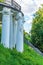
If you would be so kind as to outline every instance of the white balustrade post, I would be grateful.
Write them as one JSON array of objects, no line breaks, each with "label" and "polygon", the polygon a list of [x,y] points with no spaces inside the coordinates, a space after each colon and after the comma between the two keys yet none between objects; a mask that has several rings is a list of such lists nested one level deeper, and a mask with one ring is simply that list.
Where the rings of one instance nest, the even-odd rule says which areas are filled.
[{"label": "white balustrade post", "polygon": [[10,28],[11,16],[11,11],[10,13],[11,9],[4,7],[3,9],[2,22],[2,37],[1,44],[2,42],[4,46],[9,48],[10,38]]},{"label": "white balustrade post", "polygon": [[17,23],[18,21],[17,28],[17,38],[16,47],[17,51],[22,52],[23,52],[23,42],[24,44],[23,37],[23,18],[21,13],[18,13],[17,17],[18,19]]}]

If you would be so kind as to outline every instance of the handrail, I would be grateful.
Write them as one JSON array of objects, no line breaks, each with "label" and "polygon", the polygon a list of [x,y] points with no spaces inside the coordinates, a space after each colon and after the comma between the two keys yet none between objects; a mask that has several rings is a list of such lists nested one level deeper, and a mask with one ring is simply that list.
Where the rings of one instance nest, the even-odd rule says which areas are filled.
[{"label": "handrail", "polygon": [[7,7],[19,12],[22,13],[23,17],[24,16],[23,12],[17,9],[12,6],[5,3],[1,3],[0,1],[0,6]]}]

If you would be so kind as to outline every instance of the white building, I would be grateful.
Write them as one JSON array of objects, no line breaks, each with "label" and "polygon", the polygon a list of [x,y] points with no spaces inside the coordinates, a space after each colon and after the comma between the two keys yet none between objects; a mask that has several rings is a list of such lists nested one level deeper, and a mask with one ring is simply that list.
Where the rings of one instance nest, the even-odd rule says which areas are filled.
[{"label": "white building", "polygon": [[23,52],[23,42],[24,44],[23,37],[23,30],[24,16],[22,12],[21,13],[21,9],[20,5],[19,5],[15,2],[12,1],[14,0],[7,0],[5,1],[6,5],[13,6],[13,7],[15,10],[12,9],[7,7],[3,7],[2,16],[2,35],[1,42],[4,46],[4,47],[9,48],[13,49],[11,48],[16,48],[18,52]]}]

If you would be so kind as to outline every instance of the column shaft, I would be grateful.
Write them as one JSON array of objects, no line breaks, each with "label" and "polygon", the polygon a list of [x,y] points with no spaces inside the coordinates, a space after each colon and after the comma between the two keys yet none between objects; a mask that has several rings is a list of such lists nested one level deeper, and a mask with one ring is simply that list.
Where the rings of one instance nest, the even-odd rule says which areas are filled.
[{"label": "column shaft", "polygon": [[14,36],[14,48],[15,48],[17,37],[17,21],[15,19],[14,24],[14,34],[13,32]]},{"label": "column shaft", "polygon": [[10,36],[10,24],[11,18],[9,17],[11,17],[10,13],[10,9],[9,9],[5,7],[4,6],[3,10],[2,23],[2,38],[1,42],[2,42],[4,46],[9,48]]},{"label": "column shaft", "polygon": [[16,47],[17,51],[22,52],[23,52],[23,42],[24,44],[23,39],[23,24],[22,15],[20,14],[17,16],[21,18],[18,19],[17,30],[17,38]]},{"label": "column shaft", "polygon": [[10,35],[9,39],[10,38],[9,46],[12,50],[13,46],[13,42],[14,44],[13,39],[13,18],[11,13],[10,20]]}]

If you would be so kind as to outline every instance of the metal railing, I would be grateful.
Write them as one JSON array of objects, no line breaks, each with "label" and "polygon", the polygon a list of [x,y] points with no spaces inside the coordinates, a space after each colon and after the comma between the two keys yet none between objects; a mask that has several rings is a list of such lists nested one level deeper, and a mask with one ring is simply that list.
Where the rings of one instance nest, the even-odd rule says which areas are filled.
[{"label": "metal railing", "polygon": [[21,10],[21,6],[16,2],[13,0],[12,1],[12,6],[17,9],[20,10]]},{"label": "metal railing", "polygon": [[16,2],[13,0],[0,0],[1,3],[6,3],[4,4],[10,5],[19,10],[21,10],[21,6]]}]

